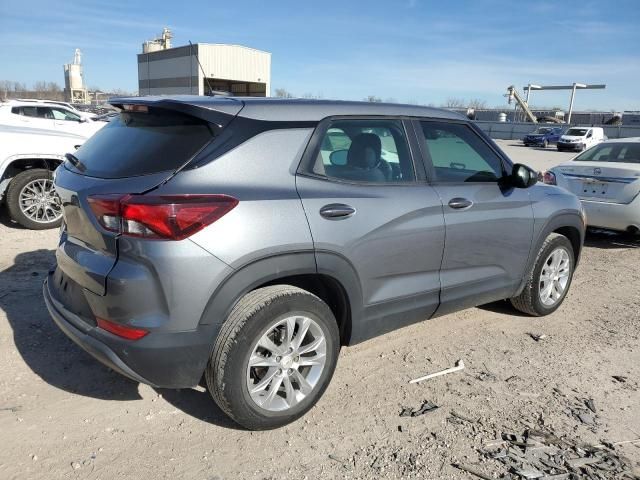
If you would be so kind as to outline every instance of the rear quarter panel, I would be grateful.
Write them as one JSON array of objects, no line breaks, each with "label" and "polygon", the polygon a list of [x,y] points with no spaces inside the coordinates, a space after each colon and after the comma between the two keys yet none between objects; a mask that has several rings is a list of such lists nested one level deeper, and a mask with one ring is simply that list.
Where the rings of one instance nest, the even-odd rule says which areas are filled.
[{"label": "rear quarter panel", "polygon": [[239,204],[230,212],[222,218],[191,237],[191,240],[235,269],[262,258],[290,252],[313,251],[313,243],[308,224],[296,187],[295,171],[312,132],[312,128],[270,130],[259,134],[218,158],[199,168],[181,172],[159,189],[158,194],[184,193],[210,193],[231,195],[239,200]]}]

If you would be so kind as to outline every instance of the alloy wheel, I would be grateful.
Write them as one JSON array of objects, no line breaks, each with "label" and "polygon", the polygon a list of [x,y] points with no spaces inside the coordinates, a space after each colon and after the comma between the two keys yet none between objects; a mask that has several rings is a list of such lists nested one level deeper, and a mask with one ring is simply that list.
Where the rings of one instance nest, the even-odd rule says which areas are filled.
[{"label": "alloy wheel", "polygon": [[326,363],[326,340],[323,331],[317,322],[305,315],[294,315],[278,321],[267,329],[253,347],[248,363],[246,375],[247,388],[251,398],[257,406],[269,411],[283,411],[295,407],[312,392],[319,381]]},{"label": "alloy wheel", "polygon": [[544,263],[540,274],[539,283],[539,296],[541,301],[545,306],[550,307],[556,304],[563,296],[568,284],[571,272],[571,262],[569,253],[565,248],[561,247],[552,251]]},{"label": "alloy wheel", "polygon": [[25,185],[20,192],[19,197],[19,206],[21,211],[26,217],[35,222],[42,223],[49,223],[57,221],[62,215],[62,210],[59,198],[56,193],[53,182],[49,179],[38,179],[30,182]]}]

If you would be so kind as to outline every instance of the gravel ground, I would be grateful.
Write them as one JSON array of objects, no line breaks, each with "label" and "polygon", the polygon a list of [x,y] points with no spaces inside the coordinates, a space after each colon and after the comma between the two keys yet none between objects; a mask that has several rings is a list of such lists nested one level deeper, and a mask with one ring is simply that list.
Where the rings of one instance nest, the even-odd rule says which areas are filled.
[{"label": "gravel ground", "polygon": [[[559,311],[543,319],[521,316],[502,302],[430,320],[342,350],[334,380],[319,403],[306,417],[282,429],[266,432],[245,432],[226,419],[204,390],[157,390],[129,381],[98,363],[67,339],[50,321],[41,297],[41,283],[54,259],[57,231],[35,232],[19,229],[2,216],[0,230],[0,479],[40,479],[193,478],[206,480],[240,478],[276,479],[473,478],[451,464],[463,463],[496,478],[508,471],[500,461],[486,458],[480,451],[504,432],[519,434],[533,428],[553,433],[571,444],[592,445],[640,438],[640,237],[590,233],[570,294]],[[513,159],[542,169],[572,156],[518,147],[515,142],[501,142]],[[625,457],[628,470],[640,468],[640,442],[617,445],[614,452]],[[412,378],[453,366],[458,359],[464,360],[464,371],[417,384],[407,384]],[[403,407],[419,408],[427,399],[440,407],[417,417],[399,417]],[[584,410],[585,400],[591,400],[596,413]],[[599,478],[621,478],[604,471]],[[530,334],[546,336],[538,342]]]}]

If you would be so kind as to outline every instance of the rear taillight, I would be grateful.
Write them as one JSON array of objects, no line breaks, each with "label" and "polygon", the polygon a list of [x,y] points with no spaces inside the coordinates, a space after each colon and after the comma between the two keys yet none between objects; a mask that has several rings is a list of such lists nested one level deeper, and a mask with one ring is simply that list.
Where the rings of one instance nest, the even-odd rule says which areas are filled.
[{"label": "rear taillight", "polygon": [[150,333],[144,329],[127,326],[104,319],[100,318],[96,318],[97,324],[98,327],[122,338],[130,340],[138,340]]},{"label": "rear taillight", "polygon": [[543,176],[543,180],[545,184],[553,185],[557,185],[556,181],[556,177],[554,173],[550,171],[546,171]]},{"label": "rear taillight", "polygon": [[129,195],[124,196],[102,195],[90,196],[88,200],[90,207],[101,226],[107,230],[120,233],[124,235],[154,239],[181,240],[195,233],[219,219],[231,210],[238,204],[238,199],[225,195],[208,195],[167,195],[163,196]]}]

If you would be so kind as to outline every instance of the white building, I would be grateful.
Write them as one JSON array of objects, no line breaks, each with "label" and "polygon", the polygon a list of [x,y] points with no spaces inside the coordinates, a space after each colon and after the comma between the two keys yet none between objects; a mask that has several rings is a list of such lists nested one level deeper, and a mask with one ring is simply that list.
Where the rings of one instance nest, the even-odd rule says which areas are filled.
[{"label": "white building", "polygon": [[184,94],[206,95],[209,90],[226,91],[238,96],[270,96],[271,64],[271,53],[237,45],[199,43],[175,48],[149,47],[145,42],[142,53],[138,55],[138,71],[139,95]]}]

